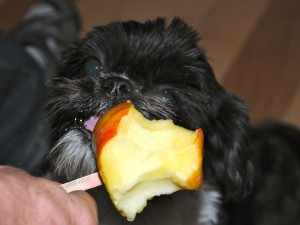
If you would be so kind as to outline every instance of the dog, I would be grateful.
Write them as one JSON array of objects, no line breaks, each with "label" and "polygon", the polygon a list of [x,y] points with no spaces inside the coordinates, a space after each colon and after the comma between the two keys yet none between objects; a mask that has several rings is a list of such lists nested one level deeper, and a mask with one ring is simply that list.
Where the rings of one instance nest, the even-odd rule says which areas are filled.
[{"label": "dog", "polygon": [[[110,108],[129,99],[141,113],[150,120],[165,119],[172,119],[175,124],[191,130],[203,128],[205,140],[204,147],[205,152],[203,165],[204,181],[203,187],[198,191],[180,191],[170,195],[157,197],[148,202],[148,206],[140,213],[132,224],[172,225],[187,224],[222,224],[240,222],[232,217],[236,211],[240,211],[240,217],[244,218],[237,201],[241,201],[250,195],[255,177],[254,172],[255,168],[249,145],[253,129],[249,126],[249,109],[240,98],[224,89],[217,81],[203,49],[198,44],[200,38],[196,31],[179,18],[174,18],[169,24],[162,18],[142,23],[133,21],[123,22],[114,22],[104,26],[96,27],[81,40],[65,52],[57,71],[57,77],[49,86],[49,94],[47,107],[48,119],[51,124],[51,140],[53,147],[48,157],[55,174],[65,176],[68,181],[97,171],[95,156],[92,147],[91,129],[86,128],[92,118],[100,117]],[[91,191],[98,203],[100,223],[104,225],[129,224],[114,208],[104,186]]]}]

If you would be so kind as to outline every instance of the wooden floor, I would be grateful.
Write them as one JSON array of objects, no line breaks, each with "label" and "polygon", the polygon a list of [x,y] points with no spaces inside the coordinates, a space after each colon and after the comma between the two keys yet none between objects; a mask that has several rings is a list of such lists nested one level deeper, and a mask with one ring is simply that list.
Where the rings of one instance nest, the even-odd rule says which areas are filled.
[{"label": "wooden floor", "polygon": [[[274,119],[300,126],[300,0],[255,0],[249,1],[223,0],[163,0],[129,0],[125,1],[117,0],[74,0],[81,13],[83,22],[83,34],[93,26],[117,20],[134,20],[143,21],[160,16],[170,19],[178,15],[198,30],[202,37],[200,45],[205,47],[209,58],[218,79],[227,89],[243,98],[251,109],[251,117],[253,124],[266,119]],[[8,30],[16,25],[28,7],[38,0],[0,0],[0,28]]]}]

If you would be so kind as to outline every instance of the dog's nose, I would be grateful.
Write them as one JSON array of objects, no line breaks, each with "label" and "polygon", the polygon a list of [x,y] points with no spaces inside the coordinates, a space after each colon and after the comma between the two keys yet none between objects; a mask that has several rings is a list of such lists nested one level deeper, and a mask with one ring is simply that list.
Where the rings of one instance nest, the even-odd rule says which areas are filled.
[{"label": "dog's nose", "polygon": [[102,83],[102,88],[107,94],[111,95],[115,95],[126,94],[130,92],[132,88],[130,82],[122,78],[116,77],[106,78]]}]

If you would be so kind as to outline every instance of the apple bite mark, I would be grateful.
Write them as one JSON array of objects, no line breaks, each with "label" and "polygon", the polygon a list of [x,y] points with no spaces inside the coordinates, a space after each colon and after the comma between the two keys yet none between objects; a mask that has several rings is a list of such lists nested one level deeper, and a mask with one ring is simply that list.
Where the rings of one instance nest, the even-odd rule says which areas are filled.
[{"label": "apple bite mark", "polygon": [[128,221],[133,221],[137,213],[141,212],[147,204],[147,200],[159,195],[170,194],[181,189],[190,190],[196,190],[200,188],[202,183],[203,131],[199,129],[195,131],[191,131],[175,125],[172,120],[149,120],[143,117],[141,113],[137,111],[129,101],[116,106],[108,111],[97,123],[93,133],[93,136],[97,154],[97,161],[100,174],[114,204],[120,213],[126,217]]}]

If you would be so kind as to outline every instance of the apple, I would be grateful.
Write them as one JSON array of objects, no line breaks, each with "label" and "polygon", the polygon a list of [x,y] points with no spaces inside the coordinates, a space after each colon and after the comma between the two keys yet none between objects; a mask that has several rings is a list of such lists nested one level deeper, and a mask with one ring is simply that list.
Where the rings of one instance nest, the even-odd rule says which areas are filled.
[{"label": "apple", "polygon": [[93,133],[94,149],[96,153],[98,166],[100,174],[109,194],[111,199],[118,211],[130,221],[134,220],[137,213],[141,212],[147,204],[147,200],[159,195],[170,194],[179,190],[196,190],[200,188],[202,184],[202,169],[203,147],[204,138],[202,128],[195,131],[188,130],[182,127],[175,125],[172,120],[148,120],[137,110],[131,102],[126,102],[112,108],[100,118],[95,127]]}]

